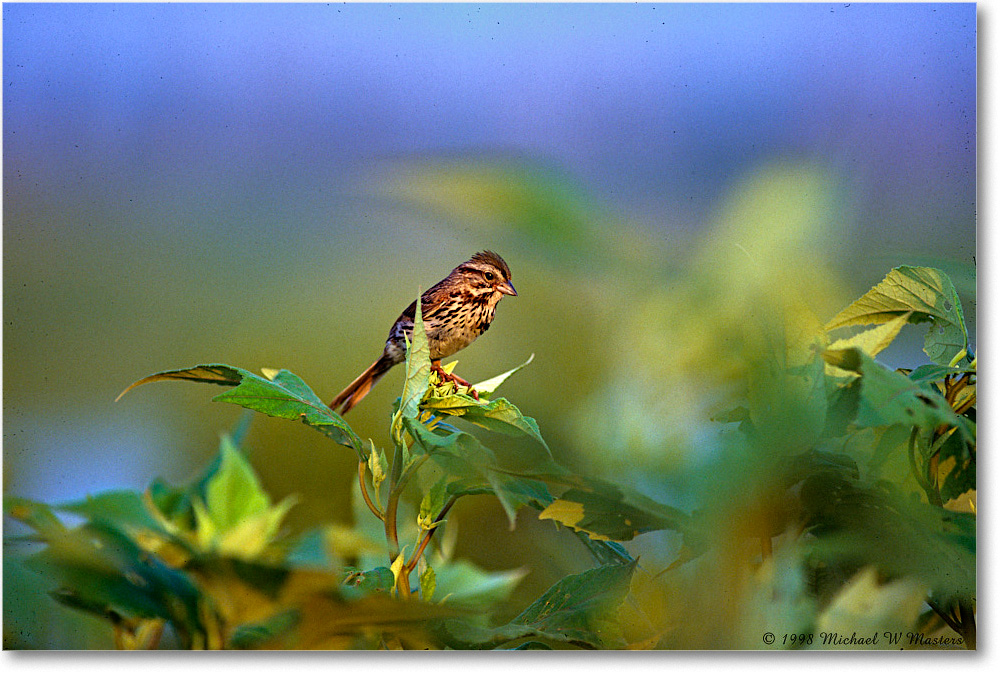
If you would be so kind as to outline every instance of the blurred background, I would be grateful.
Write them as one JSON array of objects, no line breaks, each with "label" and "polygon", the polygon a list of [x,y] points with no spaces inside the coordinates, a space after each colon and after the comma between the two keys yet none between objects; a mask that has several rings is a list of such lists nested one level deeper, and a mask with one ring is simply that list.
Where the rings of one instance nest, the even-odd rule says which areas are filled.
[{"label": "blurred background", "polygon": [[[459,357],[458,373],[479,381],[536,357],[500,391],[538,422],[558,461],[670,501],[677,468],[694,464],[713,444],[707,416],[726,388],[743,324],[794,297],[822,324],[898,264],[936,265],[952,275],[975,331],[976,177],[976,5],[862,5],[66,5],[3,5],[3,493],[60,502],[108,489],[142,489],[156,476],[183,482],[203,467],[242,411],[209,401],[219,388],[161,383],[113,400],[130,382],[161,370],[218,362],[247,368],[288,367],[328,401],[379,355],[395,316],[417,295],[479,249],[495,249],[510,263],[519,297],[504,299],[491,330]],[[355,456],[306,427],[260,417],[246,439],[252,461],[272,496],[301,495],[288,521],[295,532],[325,521],[350,522]],[[512,533],[498,504],[485,496],[457,506],[458,552],[490,570],[527,568],[521,590],[528,599],[587,562],[553,525],[523,514]],[[22,648],[107,646],[106,634],[43,595],[45,584],[4,556],[4,646]],[[403,380],[397,367],[347,419],[360,435],[387,447],[387,421]],[[915,330],[881,357],[893,367],[927,362]]]}]

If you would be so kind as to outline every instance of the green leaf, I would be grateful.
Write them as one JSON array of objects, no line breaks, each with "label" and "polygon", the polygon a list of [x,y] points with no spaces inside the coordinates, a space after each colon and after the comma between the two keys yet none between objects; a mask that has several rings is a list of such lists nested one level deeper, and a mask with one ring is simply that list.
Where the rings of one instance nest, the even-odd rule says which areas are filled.
[{"label": "green leaf", "polygon": [[976,375],[976,367],[951,367],[946,365],[926,364],[918,367],[911,371],[908,376],[913,382],[926,383],[942,381],[946,376],[958,376],[968,373]]},{"label": "green leaf", "polygon": [[428,398],[424,404],[424,409],[437,413],[460,417],[465,420],[488,430],[511,436],[526,435],[536,440],[548,451],[548,447],[541,435],[536,421],[532,418],[523,415],[517,407],[504,398],[499,398],[488,402],[476,401],[470,397],[456,394],[442,398]]},{"label": "green leaf", "polygon": [[65,530],[46,537],[47,548],[25,560],[27,566],[54,579],[70,590],[77,604],[93,607],[104,606],[122,615],[137,617],[159,617],[167,619],[182,627],[190,627],[199,624],[197,604],[200,592],[186,574],[165,565],[156,557],[143,550],[129,537],[112,525],[103,522],[89,524],[70,530]]},{"label": "green leaf", "polygon": [[446,634],[445,639],[457,648],[492,648],[517,639],[540,638],[592,648],[611,648],[625,646],[612,615],[628,594],[632,577],[636,564],[632,563],[606,565],[561,579],[519,615],[505,625],[494,628],[485,628],[469,622],[446,621],[444,627]]},{"label": "green leaf", "polygon": [[34,529],[44,537],[48,537],[65,532],[66,528],[54,513],[49,505],[20,497],[4,495],[3,500],[4,513],[14,519],[22,522]]},{"label": "green leaf", "polygon": [[826,330],[847,326],[890,322],[909,312],[914,312],[909,321],[914,322],[931,321],[932,325],[926,336],[924,350],[932,361],[940,365],[947,365],[957,356],[968,349],[968,336],[960,300],[949,277],[937,268],[901,266],[892,270],[883,280],[864,295],[838,314],[825,326]]},{"label": "green leaf", "polygon": [[214,524],[221,530],[229,530],[245,519],[262,513],[270,507],[270,498],[263,490],[257,477],[242,451],[235,447],[229,439],[224,435],[220,452],[221,456],[221,464],[219,470],[208,483],[205,488],[205,504]]},{"label": "green leaf", "polygon": [[381,566],[365,571],[353,571],[346,576],[343,582],[344,588],[350,588],[352,592],[349,596],[362,596],[377,593],[390,593],[394,586],[394,575],[392,570],[387,567]]},{"label": "green leaf", "polygon": [[258,649],[267,648],[276,639],[287,634],[299,624],[301,617],[299,609],[289,609],[277,613],[263,620],[240,625],[233,629],[229,642],[229,647],[233,649]]},{"label": "green leaf", "polygon": [[418,525],[423,529],[432,528],[432,524],[445,505],[448,495],[448,476],[444,475],[424,494],[420,504],[418,516]]},{"label": "green leaf", "polygon": [[[690,519],[685,513],[666,505],[657,502],[635,491],[601,480],[575,476],[569,481],[576,484],[539,514],[539,519],[552,519],[579,531],[586,532],[592,539],[626,541],[642,533],[662,529],[682,530]],[[568,479],[560,476],[559,481],[565,483]]]},{"label": "green leaf", "polygon": [[836,350],[856,347],[871,356],[877,355],[893,341],[914,313],[909,311],[899,315],[891,320],[875,327],[856,334],[849,338],[839,339],[830,344],[828,348]]},{"label": "green leaf", "polygon": [[420,595],[423,601],[427,602],[432,601],[436,587],[436,577],[434,569],[428,564],[419,577],[420,589]]},{"label": "green leaf", "polygon": [[91,520],[106,520],[120,526],[129,526],[163,532],[163,528],[147,509],[142,495],[134,491],[118,490],[87,496],[83,500],[55,505],[56,510],[71,512]]},{"label": "green leaf", "polygon": [[535,353],[532,353],[526,361],[520,365],[506,372],[476,384],[471,387],[476,390],[479,394],[492,394],[508,378],[512,375],[525,367],[533,361]]},{"label": "green leaf", "polygon": [[801,486],[800,495],[809,532],[817,538],[810,546],[813,556],[826,567],[855,569],[864,566],[873,566],[889,577],[911,577],[921,580],[941,598],[973,597],[976,592],[976,523],[974,515],[954,512],[918,501],[885,482],[871,486],[830,473],[809,477]]},{"label": "green leaf", "polygon": [[824,359],[832,365],[861,375],[861,388],[858,400],[858,409],[854,423],[859,427],[889,426],[898,423],[925,428],[933,428],[941,424],[957,425],[957,417],[943,397],[928,386],[921,386],[902,374],[888,370],[858,348],[841,350],[828,350],[823,353]]},{"label": "green leaf", "polygon": [[360,439],[341,417],[331,409],[296,375],[286,370],[268,370],[270,377],[262,377],[246,370],[222,364],[210,364],[175,370],[164,371],[141,379],[129,386],[118,398],[138,386],[155,381],[176,380],[200,382],[235,387],[231,391],[215,396],[212,401],[232,403],[274,417],[293,420],[297,419],[343,445],[354,449],[361,459],[365,459],[363,447]]},{"label": "green leaf", "polygon": [[422,318],[421,297],[416,300],[412,341],[407,345],[406,372],[404,386],[400,401],[399,407],[393,416],[391,428],[392,437],[397,444],[403,445],[402,430],[402,419],[407,418],[412,419],[418,416],[420,403],[429,387],[431,368],[429,345]]},{"label": "green leaf", "polygon": [[440,436],[428,430],[418,420],[403,417],[403,425],[414,439],[416,444],[453,477],[482,479],[490,485],[504,509],[512,529],[516,519],[516,510],[525,503],[516,493],[507,489],[508,478],[496,468],[496,459],[493,452],[472,435],[461,432]]},{"label": "green leaf", "polygon": [[508,599],[515,588],[528,573],[527,569],[517,569],[502,571],[487,571],[464,559],[446,562],[442,560],[435,563],[435,596],[439,597],[439,603],[475,609],[485,609]]}]

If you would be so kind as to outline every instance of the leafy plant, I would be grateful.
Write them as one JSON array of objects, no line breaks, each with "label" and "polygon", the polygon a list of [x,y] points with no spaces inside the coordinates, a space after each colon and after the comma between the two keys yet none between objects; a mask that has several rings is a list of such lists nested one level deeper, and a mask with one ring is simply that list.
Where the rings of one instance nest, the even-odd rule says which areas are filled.
[{"label": "leafy plant", "polygon": [[[537,422],[495,391],[519,367],[477,385],[479,400],[433,374],[418,304],[402,392],[390,420],[388,451],[362,439],[297,376],[286,370],[264,370],[262,376],[221,363],[160,372],[134,384],[180,379],[228,387],[214,399],[278,418],[300,421],[353,452],[358,460],[356,493],[361,519],[353,529],[329,524],[291,537],[281,525],[295,498],[275,502],[264,492],[241,445],[242,428],[223,438],[215,461],[198,478],[177,487],[156,479],[143,493],[116,491],[53,506],[14,497],[5,499],[5,512],[34,530],[26,539],[44,544],[26,563],[56,581],[55,600],[110,622],[120,648],[155,648],[164,636],[183,648],[458,648],[462,649],[843,647],[816,636],[858,630],[881,632],[915,630],[941,642],[975,648],[976,548],[976,364],[957,293],[945,273],[927,267],[900,267],[822,327],[777,330],[768,325],[767,350],[748,357],[743,379],[716,420],[720,431],[718,450],[704,465],[685,474],[702,496],[692,509],[660,502],[628,486],[571,472],[554,461]],[[520,577],[517,572],[485,572],[435,546],[457,500],[478,494],[497,498],[512,526],[525,507],[568,528],[595,560],[594,568],[561,579],[509,621],[493,617]],[[889,370],[874,359],[909,324],[929,324],[924,349],[931,362],[909,370]],[[670,532],[677,544],[665,569],[643,568],[621,544],[653,531]],[[522,439],[530,468],[508,466],[473,429]],[[875,326],[838,339],[835,330],[857,325]],[[785,634],[784,643],[761,641],[761,634]],[[82,525],[67,526],[60,512],[84,519]]]}]

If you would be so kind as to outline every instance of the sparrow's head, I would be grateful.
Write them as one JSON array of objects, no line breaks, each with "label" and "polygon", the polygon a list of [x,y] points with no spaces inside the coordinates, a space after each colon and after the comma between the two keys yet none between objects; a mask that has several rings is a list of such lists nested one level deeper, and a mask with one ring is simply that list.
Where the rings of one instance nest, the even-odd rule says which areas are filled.
[{"label": "sparrow's head", "polygon": [[462,275],[475,294],[480,295],[497,295],[496,300],[500,299],[502,295],[516,296],[517,292],[511,282],[511,271],[506,262],[497,254],[491,251],[485,251],[474,254],[470,260],[457,267],[455,271]]}]

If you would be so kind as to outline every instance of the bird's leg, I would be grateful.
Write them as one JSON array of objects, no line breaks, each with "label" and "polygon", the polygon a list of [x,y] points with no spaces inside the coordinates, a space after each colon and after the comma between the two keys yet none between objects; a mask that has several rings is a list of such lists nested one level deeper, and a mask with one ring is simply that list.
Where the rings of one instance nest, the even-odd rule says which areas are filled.
[{"label": "bird's leg", "polygon": [[479,395],[469,382],[455,374],[449,374],[443,370],[440,363],[440,359],[431,361],[431,367],[432,371],[437,372],[442,382],[449,381],[469,389],[469,394],[477,401],[479,401]]}]

